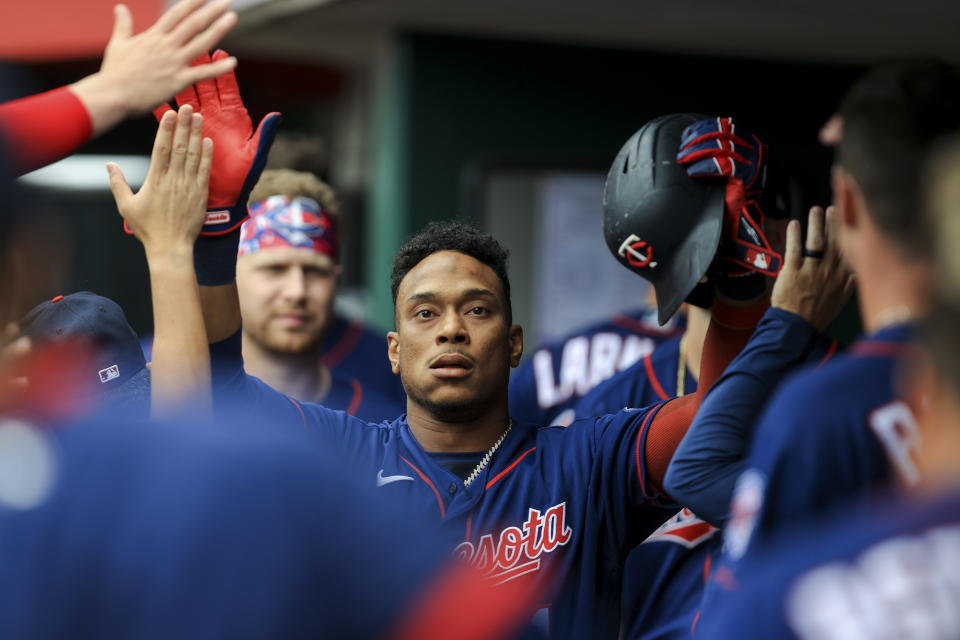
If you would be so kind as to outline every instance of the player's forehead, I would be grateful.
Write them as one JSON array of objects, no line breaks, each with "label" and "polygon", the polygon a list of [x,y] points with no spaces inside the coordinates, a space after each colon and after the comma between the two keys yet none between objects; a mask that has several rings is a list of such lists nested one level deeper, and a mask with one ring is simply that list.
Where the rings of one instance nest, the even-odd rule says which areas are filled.
[{"label": "player's forehead", "polygon": [[496,296],[502,295],[502,287],[496,272],[489,266],[471,256],[459,252],[446,250],[434,253],[422,260],[405,275],[398,288],[397,305],[409,304],[429,296],[438,297],[450,297],[487,292]]},{"label": "player's forehead", "polygon": [[241,256],[237,262],[249,268],[268,267],[285,267],[296,266],[329,269],[335,266],[334,261],[327,255],[322,254],[308,248],[298,247],[279,247],[263,249]]}]

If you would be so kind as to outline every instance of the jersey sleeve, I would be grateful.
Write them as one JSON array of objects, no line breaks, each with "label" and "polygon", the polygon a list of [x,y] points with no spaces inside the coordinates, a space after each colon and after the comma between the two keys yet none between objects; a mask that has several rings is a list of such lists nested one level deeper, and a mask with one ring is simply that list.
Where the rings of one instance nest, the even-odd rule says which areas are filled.
[{"label": "jersey sleeve", "polygon": [[[303,403],[274,389],[259,379],[249,375],[244,371],[241,353],[241,331],[229,338],[210,345],[214,401],[215,408],[221,423],[225,423],[224,416],[247,416],[246,422],[258,424],[263,429],[287,430],[291,429],[306,430],[310,436],[326,447],[340,450],[363,447],[364,435],[369,428],[376,427],[342,411],[335,411],[314,403]],[[256,416],[257,420],[250,420],[249,415]]]},{"label": "jersey sleeve", "polygon": [[772,307],[767,312],[745,347],[707,393],[690,427],[673,456],[664,481],[666,491],[676,500],[707,521],[717,525],[726,520],[736,479],[744,469],[756,419],[770,395],[786,374],[807,360],[814,350],[818,334],[815,328],[797,315]]},{"label": "jersey sleeve", "polygon": [[625,370],[595,387],[575,405],[575,414],[577,418],[610,414],[629,407],[642,407],[667,398],[666,394],[661,395],[651,392],[648,380],[647,368],[649,361],[648,357],[635,363]]},{"label": "jersey sleeve", "polygon": [[798,522],[831,508],[872,486],[886,486],[889,470],[884,453],[853,405],[848,406],[843,402],[844,388],[836,378],[839,371],[827,376],[807,372],[799,374],[780,387],[761,416],[745,470],[737,480],[731,505],[731,516],[725,531],[727,552],[731,559],[738,561],[758,542],[789,522]]},{"label": "jersey sleeve", "polygon": [[650,506],[677,508],[676,504],[661,488],[669,461],[696,413],[705,392],[744,346],[766,307],[764,302],[748,308],[735,308],[717,303],[714,307],[704,346],[701,369],[701,383],[696,393],[658,403],[646,409],[628,409],[614,415],[595,419],[593,423],[594,481],[596,485],[590,492],[600,492],[598,502],[606,512],[603,516],[608,525],[629,544],[636,544],[663,522],[665,513],[650,511]]},{"label": "jersey sleeve", "polygon": [[10,157],[14,168],[18,175],[46,166],[71,154],[88,141],[92,135],[92,124],[89,114],[80,99],[66,86],[54,90],[0,104],[0,132],[11,149]]}]

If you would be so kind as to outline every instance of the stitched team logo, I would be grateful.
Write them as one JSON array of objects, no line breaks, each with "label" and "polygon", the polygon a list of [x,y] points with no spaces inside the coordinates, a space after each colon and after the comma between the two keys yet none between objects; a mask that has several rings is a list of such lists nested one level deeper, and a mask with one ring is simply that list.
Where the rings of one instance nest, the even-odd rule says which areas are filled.
[{"label": "stitched team logo", "polygon": [[662,541],[680,544],[688,548],[692,548],[709,539],[718,529],[694,515],[690,510],[685,508],[668,520],[644,540],[643,544]]},{"label": "stitched team logo", "polygon": [[541,556],[569,544],[573,531],[566,523],[565,515],[566,507],[564,502],[547,509],[545,513],[530,507],[526,522],[520,527],[509,527],[501,531],[496,542],[493,534],[483,535],[477,544],[467,541],[460,543],[454,551],[456,557],[475,566],[499,584],[515,579],[541,569]]},{"label": "stitched team logo", "polygon": [[629,265],[638,268],[655,268],[658,264],[654,259],[654,250],[647,242],[642,240],[634,234],[630,234],[626,240],[621,244],[618,250],[618,254],[626,259]]}]

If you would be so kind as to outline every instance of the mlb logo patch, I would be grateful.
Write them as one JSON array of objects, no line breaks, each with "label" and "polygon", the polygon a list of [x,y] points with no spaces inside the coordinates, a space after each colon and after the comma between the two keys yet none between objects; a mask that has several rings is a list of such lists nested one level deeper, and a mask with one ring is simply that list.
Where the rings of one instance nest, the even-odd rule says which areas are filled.
[{"label": "mlb logo patch", "polygon": [[101,383],[105,383],[110,381],[119,377],[119,372],[118,365],[115,364],[109,367],[103,369],[98,372]]}]

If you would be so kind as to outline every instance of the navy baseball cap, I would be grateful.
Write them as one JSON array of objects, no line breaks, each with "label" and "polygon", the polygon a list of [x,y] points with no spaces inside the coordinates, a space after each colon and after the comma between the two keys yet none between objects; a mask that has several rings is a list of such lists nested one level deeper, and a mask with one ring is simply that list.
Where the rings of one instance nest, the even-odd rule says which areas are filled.
[{"label": "navy baseball cap", "polygon": [[21,332],[37,343],[47,343],[70,339],[83,339],[95,349],[89,372],[92,387],[96,388],[109,406],[123,405],[128,408],[149,409],[150,387],[150,373],[137,336],[119,305],[109,299],[87,291],[83,291],[64,296],[58,296],[35,307],[25,315],[21,323]]}]

